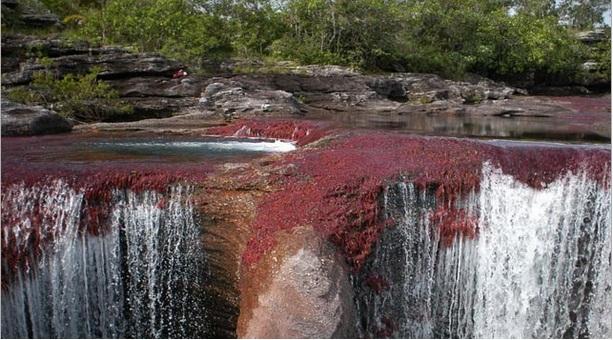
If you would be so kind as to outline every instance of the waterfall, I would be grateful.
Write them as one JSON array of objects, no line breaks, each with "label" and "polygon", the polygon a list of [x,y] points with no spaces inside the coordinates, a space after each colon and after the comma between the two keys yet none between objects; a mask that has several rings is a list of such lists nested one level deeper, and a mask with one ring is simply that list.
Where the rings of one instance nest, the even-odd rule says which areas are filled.
[{"label": "waterfall", "polygon": [[[83,191],[74,189],[61,180],[56,180],[44,185],[34,186],[14,185],[3,190],[3,222],[10,219],[13,223],[2,225],[3,248],[34,252],[33,244],[42,250],[35,260],[28,259],[2,291],[1,310],[2,337],[17,338],[126,338],[198,337],[206,335],[206,311],[199,303],[199,292],[206,276],[200,231],[190,197],[193,190],[189,185],[172,184],[165,193],[149,191],[112,190],[110,214],[102,232],[97,235],[84,231],[80,224],[86,213]],[[7,273],[10,265],[3,253],[3,276]],[[40,245],[32,242],[33,238],[40,240]]]},{"label": "waterfall", "polygon": [[435,210],[436,200],[433,192],[417,190],[408,180],[386,187],[383,199],[385,215],[395,221],[395,226],[385,232],[364,272],[376,272],[387,280],[389,288],[380,292],[368,290],[356,299],[362,315],[362,326],[367,335],[387,327],[395,337],[412,338],[455,337],[495,338],[506,337],[516,338],[611,337],[611,211],[610,188],[589,178],[585,171],[565,174],[542,189],[535,189],[517,181],[486,162],[483,167],[480,189],[455,202],[456,207],[478,218],[479,231],[475,239],[457,235],[450,246],[443,245],[437,227],[430,217]]}]

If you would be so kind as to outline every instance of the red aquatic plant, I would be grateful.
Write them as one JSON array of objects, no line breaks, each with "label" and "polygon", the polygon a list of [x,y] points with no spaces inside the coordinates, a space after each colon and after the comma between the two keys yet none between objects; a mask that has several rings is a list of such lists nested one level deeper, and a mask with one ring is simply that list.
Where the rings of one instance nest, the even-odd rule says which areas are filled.
[{"label": "red aquatic plant", "polygon": [[242,119],[227,125],[208,129],[207,133],[215,135],[242,137],[256,137],[282,139],[295,141],[299,145],[305,145],[321,138],[326,135],[326,129],[322,123],[317,123],[309,121],[287,120],[274,120]]},{"label": "red aquatic plant", "polygon": [[156,205],[156,208],[161,209],[167,208],[166,207],[167,205],[167,201],[165,197],[162,197],[158,202]]},{"label": "red aquatic plant", "polygon": [[439,205],[437,209],[430,215],[430,220],[438,230],[440,235],[440,239],[443,245],[450,246],[458,235],[471,239],[475,238],[477,233],[478,221],[476,217],[463,210],[455,208],[450,208]]},{"label": "red aquatic plant", "polygon": [[[211,163],[154,161],[147,159],[118,159],[114,157],[107,158],[104,153],[97,154],[90,161],[90,153],[86,151],[85,161],[81,160],[83,155],[73,159],[71,157],[82,152],[80,148],[72,148],[73,145],[88,145],[83,143],[89,141],[91,136],[79,134],[26,137],[2,137],[2,191],[2,227],[2,284],[6,285],[7,280],[13,280],[16,270],[26,270],[39,259],[41,254],[49,248],[60,234],[61,230],[53,230],[64,227],[55,222],[61,212],[49,205],[51,197],[32,198],[36,193],[25,194],[28,190],[55,186],[59,179],[66,187],[79,193],[83,197],[79,207],[79,221],[78,232],[94,235],[104,234],[109,226],[108,220],[114,197],[114,191],[130,190],[136,193],[147,189],[165,193],[171,183],[182,182],[199,183],[215,168]],[[164,202],[159,202],[157,207],[164,208]]]},{"label": "red aquatic plant", "polygon": [[[14,197],[7,197],[9,188],[2,186],[2,283],[5,287],[8,281],[12,279],[17,270],[28,270],[31,264],[35,263],[47,246],[51,245],[61,230],[53,230],[51,226],[56,226],[57,211],[51,210],[43,211],[43,202],[47,197],[41,196],[30,202],[31,210],[23,211],[12,206]],[[173,173],[149,171],[105,171],[98,173],[91,172],[85,177],[73,178],[69,177],[64,179],[67,184],[75,190],[83,194],[83,199],[80,209],[79,232],[94,235],[104,234],[109,226],[108,220],[113,204],[114,191],[129,190],[135,192],[150,190],[165,193],[170,184],[185,181],[189,177],[184,177],[179,173]],[[39,182],[29,184],[35,187],[50,185],[55,178],[41,177]],[[158,202],[158,208],[163,208],[166,204],[164,198]],[[26,220],[28,224],[18,229],[16,225]],[[16,190],[28,187],[18,185]]]},{"label": "red aquatic plant", "polygon": [[377,294],[379,294],[385,290],[389,289],[390,286],[388,281],[384,277],[379,274],[374,273],[370,273],[366,278],[364,281],[365,284]]},{"label": "red aquatic plant", "polygon": [[255,263],[274,243],[274,234],[280,230],[288,230],[301,225],[309,225],[338,246],[354,269],[361,268],[386,225],[380,213],[380,196],[386,183],[393,181],[400,175],[414,183],[419,190],[435,190],[438,204],[433,217],[440,229],[444,244],[448,245],[458,233],[467,237],[475,237],[478,228],[476,218],[454,207],[457,200],[469,193],[478,191],[484,162],[488,161],[516,179],[536,188],[540,188],[566,173],[585,168],[590,177],[609,182],[610,150],[564,147],[503,145],[450,138],[417,137],[391,133],[353,133],[331,142],[328,146],[309,150],[300,150],[270,164],[274,168],[292,167],[292,171],[272,179],[275,190],[264,196],[259,204],[257,215],[252,225],[253,233],[243,254],[243,261],[248,265]]},{"label": "red aquatic plant", "polygon": [[[140,172],[132,171],[128,173],[112,173],[97,174],[90,177],[90,182],[83,187],[84,193],[84,202],[81,223],[82,228],[92,235],[98,235],[105,232],[104,228],[108,226],[106,222],[112,206],[113,190],[129,190],[135,192],[140,192],[147,190],[161,192],[165,192],[170,184],[182,181],[182,177],[174,173]],[[163,207],[166,203],[160,202],[157,207]]]},{"label": "red aquatic plant", "polygon": [[[478,183],[481,160],[478,156],[471,160],[462,153],[449,151],[428,143],[429,139],[408,138],[404,136],[375,134],[370,136],[358,135],[321,150],[312,150],[280,161],[296,165],[297,169],[292,176],[282,178],[279,182],[281,190],[271,193],[262,202],[254,224],[255,236],[250,240],[243,259],[248,263],[256,260],[261,249],[260,240],[280,229],[290,229],[298,225],[311,225],[338,246],[356,269],[362,266],[386,225],[381,217],[379,199],[386,181],[399,174],[409,172],[415,180],[424,187],[431,183],[441,183],[440,195],[448,195],[464,189],[468,190]],[[438,157],[448,154],[465,160],[464,176],[449,176],[454,163]],[[444,147],[464,146],[459,142],[450,140],[440,140]]]}]

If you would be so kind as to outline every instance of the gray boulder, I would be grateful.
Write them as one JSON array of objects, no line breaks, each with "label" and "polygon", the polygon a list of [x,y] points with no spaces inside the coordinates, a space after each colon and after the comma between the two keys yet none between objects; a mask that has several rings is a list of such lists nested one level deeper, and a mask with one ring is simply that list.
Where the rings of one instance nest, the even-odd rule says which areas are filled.
[{"label": "gray boulder", "polygon": [[25,136],[49,134],[62,133],[71,131],[72,127],[70,122],[53,111],[46,109],[41,106],[31,106],[19,104],[3,100],[1,103],[1,133],[3,137],[8,136]]},{"label": "gray boulder", "polygon": [[135,77],[131,78],[109,80],[109,82],[119,93],[120,97],[165,97],[170,98],[197,97],[200,95],[202,86],[199,80],[191,77],[187,77],[180,79],[172,79],[165,77]]},{"label": "gray boulder", "polygon": [[261,89],[251,89],[235,82],[223,83],[225,82],[213,82],[206,87],[199,100],[200,104],[205,108],[223,115],[227,118],[234,118],[234,116],[250,113],[256,114],[270,112],[280,113],[301,114],[300,104],[293,94],[283,90]]},{"label": "gray boulder", "polygon": [[23,23],[28,26],[33,27],[45,27],[61,25],[58,16],[48,13],[50,14],[23,14],[20,18]]},{"label": "gray boulder", "polygon": [[0,4],[7,7],[8,8],[12,9],[16,8],[18,4],[17,1],[18,0],[1,0]]}]

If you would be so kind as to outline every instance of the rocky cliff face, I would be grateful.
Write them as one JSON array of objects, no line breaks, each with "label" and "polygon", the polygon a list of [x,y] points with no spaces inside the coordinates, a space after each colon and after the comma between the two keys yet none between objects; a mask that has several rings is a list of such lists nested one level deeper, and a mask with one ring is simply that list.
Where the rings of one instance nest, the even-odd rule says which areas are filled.
[{"label": "rocky cliff face", "polygon": [[185,77],[181,79],[173,79],[173,74],[185,67],[176,61],[170,60],[154,53],[132,53],[123,48],[91,46],[86,43],[74,43],[56,38],[36,38],[31,36],[3,34],[2,39],[2,86],[7,87],[28,85],[36,72],[49,71],[59,78],[71,74],[85,74],[95,67],[100,70],[98,78],[110,82],[119,92],[121,99],[133,105],[135,113],[126,119],[133,120],[156,117],[169,117],[174,113],[197,104],[197,97],[201,91],[197,80],[192,77]]},{"label": "rocky cliff face", "polygon": [[[415,74],[399,74],[375,76],[367,76],[342,68],[310,67],[300,67],[288,69],[286,74],[256,75],[244,75],[208,78],[189,76],[171,80],[172,75],[185,66],[155,54],[135,54],[121,48],[88,46],[84,43],[70,43],[57,39],[41,39],[18,35],[2,36],[3,71],[2,82],[4,86],[28,85],[36,71],[49,70],[59,77],[69,74],[83,74],[95,67],[101,68],[100,79],[107,80],[119,91],[121,97],[134,105],[138,117],[167,116],[190,108],[211,111],[228,119],[249,115],[270,113],[283,114],[301,114],[317,110],[340,111],[354,110],[391,112],[412,110],[417,106],[426,107],[443,103],[449,106],[478,103],[489,100],[502,100],[522,91],[483,79],[477,79],[472,82],[452,82],[433,75]],[[38,55],[48,58],[44,62]]]}]

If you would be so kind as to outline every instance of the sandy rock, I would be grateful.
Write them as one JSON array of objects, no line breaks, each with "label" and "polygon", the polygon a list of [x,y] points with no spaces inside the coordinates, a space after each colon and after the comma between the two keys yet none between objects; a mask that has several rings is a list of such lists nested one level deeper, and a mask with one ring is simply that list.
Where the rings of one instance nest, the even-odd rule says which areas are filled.
[{"label": "sandy rock", "polygon": [[239,337],[250,338],[342,338],[355,336],[356,313],[353,300],[353,293],[347,269],[343,259],[338,255],[333,247],[310,229],[301,229],[279,238],[279,245],[262,260],[252,274],[247,276],[244,280],[258,280],[244,284],[241,294],[241,311],[237,333]]}]

